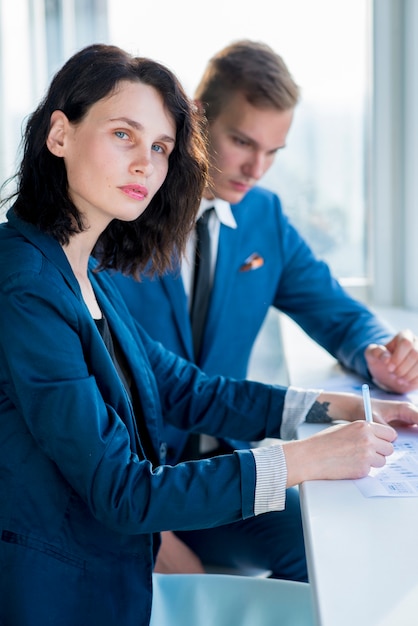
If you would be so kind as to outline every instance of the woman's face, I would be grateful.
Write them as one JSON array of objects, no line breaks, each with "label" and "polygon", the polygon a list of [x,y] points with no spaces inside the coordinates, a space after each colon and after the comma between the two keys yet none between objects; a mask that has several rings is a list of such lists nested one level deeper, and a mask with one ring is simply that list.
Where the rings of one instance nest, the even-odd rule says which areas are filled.
[{"label": "woman's face", "polygon": [[101,231],[115,218],[127,221],[134,220],[144,212],[154,195],[162,185],[167,174],[169,156],[175,146],[176,128],[174,120],[164,105],[163,99],[154,88],[139,82],[122,81],[114,94],[95,103],[81,122],[72,125],[62,111],[55,111],[51,117],[51,126],[47,144],[52,153],[64,159],[67,172],[69,194],[77,209],[83,214],[85,225],[92,229]]}]

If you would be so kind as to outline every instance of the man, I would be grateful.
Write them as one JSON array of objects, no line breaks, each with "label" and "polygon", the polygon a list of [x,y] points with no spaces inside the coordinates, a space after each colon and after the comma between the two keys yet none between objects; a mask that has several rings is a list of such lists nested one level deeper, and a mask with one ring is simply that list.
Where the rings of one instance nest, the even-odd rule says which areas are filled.
[{"label": "man", "polygon": [[[208,227],[210,238],[210,297],[200,346],[193,345],[196,333],[190,317],[196,306],[192,305],[196,234],[190,238],[187,259],[183,261],[181,271],[155,281],[145,278],[139,283],[118,275],[114,277],[133,314],[149,333],[173,351],[197,363],[206,373],[245,378],[253,345],[270,305],[285,312],[345,366],[395,392],[406,392],[418,386],[418,354],[412,333],[405,331],[396,335],[360,303],[350,298],[332,275],[327,265],[319,261],[283,213],[279,197],[255,184],[272,164],[278,151],[283,149],[299,97],[299,90],[282,59],[265,44],[241,40],[228,46],[211,59],[196,91],[196,100],[207,116],[211,175],[211,183],[202,200],[199,217],[209,208]],[[253,519],[237,525],[189,533],[165,534],[157,568],[161,571],[202,571],[201,560],[226,565],[253,565],[271,570],[273,576],[306,581],[302,531],[297,493],[292,491],[285,513],[264,515],[253,527]],[[200,448],[196,451],[196,441],[185,433],[167,426],[168,461],[221,453],[234,447],[250,446],[242,442],[198,441]]]}]

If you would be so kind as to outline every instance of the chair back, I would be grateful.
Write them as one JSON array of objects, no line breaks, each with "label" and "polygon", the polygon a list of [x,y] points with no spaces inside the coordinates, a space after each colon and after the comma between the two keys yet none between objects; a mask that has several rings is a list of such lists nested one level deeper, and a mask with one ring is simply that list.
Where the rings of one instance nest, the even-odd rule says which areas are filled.
[{"label": "chair back", "polygon": [[154,586],[153,607],[150,626],[311,626],[315,625],[310,584],[262,578],[219,574],[153,574]]}]

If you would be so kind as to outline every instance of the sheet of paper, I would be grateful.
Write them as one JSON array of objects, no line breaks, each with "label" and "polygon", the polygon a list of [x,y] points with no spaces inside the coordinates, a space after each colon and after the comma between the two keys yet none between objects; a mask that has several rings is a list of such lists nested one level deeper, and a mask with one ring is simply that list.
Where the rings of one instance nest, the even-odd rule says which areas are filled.
[{"label": "sheet of paper", "polygon": [[367,477],[353,481],[365,497],[418,497],[418,427],[412,427],[409,429],[403,429],[399,431],[398,437],[394,443],[394,453],[388,458],[385,466],[381,468],[373,468]]},{"label": "sheet of paper", "polygon": [[[399,429],[398,437],[394,444],[394,453],[387,459],[387,463],[383,468],[373,469],[367,477],[362,479],[353,481],[365,497],[418,497],[418,427],[412,427],[408,429]],[[328,379],[322,388],[332,391],[355,393],[361,396],[362,379],[355,374],[347,373],[342,380],[340,376]],[[372,398],[376,398],[396,401],[403,400],[418,405],[418,390],[404,395],[392,394],[385,392],[370,384],[370,393]]]}]

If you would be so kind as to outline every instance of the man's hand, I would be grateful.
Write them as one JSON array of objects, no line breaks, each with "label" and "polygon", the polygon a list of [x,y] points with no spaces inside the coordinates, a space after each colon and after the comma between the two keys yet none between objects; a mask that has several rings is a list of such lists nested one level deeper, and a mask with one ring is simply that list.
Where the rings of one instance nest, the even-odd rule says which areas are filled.
[{"label": "man's hand", "polygon": [[386,345],[370,344],[365,351],[365,357],[369,371],[375,383],[385,390],[403,394],[409,392],[418,388],[418,338],[408,329],[399,333],[389,341]]},{"label": "man's hand", "polygon": [[167,574],[180,573],[205,573],[202,563],[195,553],[185,544],[171,531],[166,531],[161,534],[161,545],[154,568],[154,572]]}]

